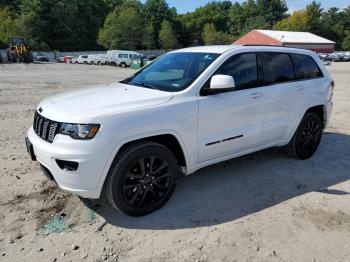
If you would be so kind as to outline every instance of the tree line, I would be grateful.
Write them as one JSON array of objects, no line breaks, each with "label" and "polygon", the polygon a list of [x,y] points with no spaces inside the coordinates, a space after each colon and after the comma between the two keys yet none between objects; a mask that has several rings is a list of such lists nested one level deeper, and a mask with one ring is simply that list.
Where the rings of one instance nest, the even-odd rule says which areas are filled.
[{"label": "tree line", "polygon": [[114,49],[138,50],[143,49],[170,49],[197,45],[224,44],[229,44],[253,29],[270,29],[292,31],[308,31],[329,39],[335,41],[337,49],[350,50],[350,6],[342,10],[335,7],[324,10],[319,2],[314,1],[307,5],[305,9],[289,14],[287,5],[284,0],[248,0],[242,3],[228,1],[210,2],[194,11],[183,14],[178,14],[176,8],[170,8],[165,0],[147,0],[144,4],[137,0],[0,0],[0,48],[6,47],[10,36],[15,35],[24,37],[29,45],[35,50],[49,50],[72,51]]}]

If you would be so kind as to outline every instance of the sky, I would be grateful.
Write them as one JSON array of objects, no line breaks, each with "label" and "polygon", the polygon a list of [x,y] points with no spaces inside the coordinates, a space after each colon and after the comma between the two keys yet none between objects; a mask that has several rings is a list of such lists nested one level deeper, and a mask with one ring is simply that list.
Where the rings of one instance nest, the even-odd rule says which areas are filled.
[{"label": "sky", "polygon": [[[212,0],[167,0],[168,3],[170,7],[174,7],[177,9],[178,13],[183,13],[190,12],[203,5],[204,5]],[[321,2],[323,9],[327,9],[334,6],[339,8],[341,9],[345,7],[350,6],[350,1],[348,0],[319,0],[319,2]],[[287,0],[287,4],[289,9],[289,12],[292,13],[293,11],[305,8],[308,3],[313,2],[310,0],[311,1],[303,0]],[[238,0],[239,3],[243,2],[243,0]],[[234,0],[232,0],[232,2],[237,2]]]}]

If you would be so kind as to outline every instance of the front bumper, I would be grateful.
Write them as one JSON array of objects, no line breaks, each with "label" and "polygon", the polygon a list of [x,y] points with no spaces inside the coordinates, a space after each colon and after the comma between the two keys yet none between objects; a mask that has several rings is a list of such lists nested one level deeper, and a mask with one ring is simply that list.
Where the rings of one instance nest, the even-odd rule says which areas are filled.
[{"label": "front bumper", "polygon": [[[86,141],[76,140],[64,135],[57,135],[52,143],[47,142],[39,137],[34,131],[32,127],[28,132],[28,138],[32,145],[36,160],[50,172],[55,181],[61,189],[85,198],[97,199],[100,197],[103,181],[101,183],[101,177],[105,177],[106,167],[108,156],[107,152],[110,146],[101,139],[95,138],[92,140]],[[80,167],[75,171],[70,171],[61,169],[55,160],[61,160],[78,162]]]}]

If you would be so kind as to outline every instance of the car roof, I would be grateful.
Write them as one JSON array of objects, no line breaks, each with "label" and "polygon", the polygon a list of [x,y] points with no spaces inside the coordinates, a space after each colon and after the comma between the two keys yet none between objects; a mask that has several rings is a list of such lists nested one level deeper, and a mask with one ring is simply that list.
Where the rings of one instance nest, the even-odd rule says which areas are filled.
[{"label": "car roof", "polygon": [[228,51],[235,50],[250,51],[254,52],[255,51],[271,51],[293,53],[298,53],[307,54],[309,55],[313,53],[312,51],[304,49],[295,48],[279,46],[267,45],[214,45],[210,46],[202,46],[192,47],[176,50],[172,52],[178,53],[183,52],[213,53],[222,54]]},{"label": "car roof", "polygon": [[209,46],[200,46],[185,48],[174,51],[175,52],[195,52],[202,53],[216,53],[221,54],[233,49],[237,48],[239,46],[229,45],[211,45],[213,46],[207,45]]}]

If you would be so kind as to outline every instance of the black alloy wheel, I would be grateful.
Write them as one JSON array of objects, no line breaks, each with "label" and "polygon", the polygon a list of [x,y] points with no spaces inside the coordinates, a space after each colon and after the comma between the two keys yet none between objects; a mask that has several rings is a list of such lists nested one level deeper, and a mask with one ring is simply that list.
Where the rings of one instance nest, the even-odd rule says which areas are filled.
[{"label": "black alloy wheel", "polygon": [[124,179],[123,188],[123,196],[130,206],[138,208],[145,208],[152,207],[158,204],[170,189],[171,181],[171,176],[169,168],[169,164],[163,157],[152,156],[148,157],[144,157],[135,162],[131,167]]},{"label": "black alloy wheel", "polygon": [[141,142],[133,144],[122,150],[113,163],[108,175],[105,188],[107,198],[113,207],[131,216],[142,216],[150,213],[158,209],[162,206],[169,200],[175,189],[178,176],[180,172],[177,160],[172,152],[166,147],[160,144],[153,142]]},{"label": "black alloy wheel", "polygon": [[295,158],[304,160],[310,158],[316,151],[321,141],[323,129],[323,124],[321,118],[317,114],[313,113],[306,113],[301,122],[293,137],[287,146],[286,150],[289,155]]},{"label": "black alloy wheel", "polygon": [[312,120],[307,123],[302,130],[300,135],[298,147],[302,149],[306,154],[310,154],[310,153],[315,151],[319,144],[320,137],[321,131],[322,133],[322,128],[318,122],[314,120]]}]

